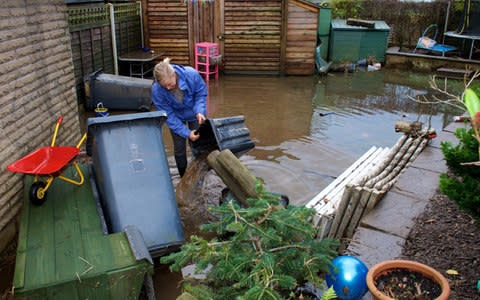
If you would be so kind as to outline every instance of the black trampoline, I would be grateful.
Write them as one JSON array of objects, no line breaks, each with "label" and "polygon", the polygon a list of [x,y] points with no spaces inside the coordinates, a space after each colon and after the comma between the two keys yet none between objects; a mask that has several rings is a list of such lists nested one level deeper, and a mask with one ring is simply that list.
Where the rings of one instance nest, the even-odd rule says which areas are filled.
[{"label": "black trampoline", "polygon": [[444,36],[460,39],[465,43],[465,41],[471,41],[470,49],[468,58],[471,59],[474,50],[475,42],[476,41],[480,40],[480,0],[465,0],[464,7],[460,23],[456,31],[449,31],[444,33]]},{"label": "black trampoline", "polygon": [[465,0],[464,8],[459,26],[456,33],[460,34],[471,35],[480,35],[480,0]]}]

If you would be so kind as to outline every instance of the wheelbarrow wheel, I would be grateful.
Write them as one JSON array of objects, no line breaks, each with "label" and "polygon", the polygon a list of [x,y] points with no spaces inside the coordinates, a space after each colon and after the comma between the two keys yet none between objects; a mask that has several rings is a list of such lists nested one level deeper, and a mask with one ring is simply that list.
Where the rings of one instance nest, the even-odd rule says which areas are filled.
[{"label": "wheelbarrow wheel", "polygon": [[29,195],[31,203],[38,206],[42,205],[46,200],[46,192],[40,192],[39,190],[44,188],[46,185],[45,183],[41,181],[36,181],[38,182],[34,182],[31,186]]}]

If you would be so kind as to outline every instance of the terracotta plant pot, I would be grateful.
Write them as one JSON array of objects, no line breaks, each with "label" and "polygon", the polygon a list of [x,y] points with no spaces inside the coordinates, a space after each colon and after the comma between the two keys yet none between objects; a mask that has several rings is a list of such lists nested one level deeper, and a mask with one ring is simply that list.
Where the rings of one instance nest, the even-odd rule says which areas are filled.
[{"label": "terracotta plant pot", "polygon": [[438,300],[447,300],[450,294],[450,288],[446,278],[437,271],[430,267],[426,265],[417,262],[404,260],[390,260],[378,264],[372,267],[367,274],[366,278],[366,282],[370,292],[371,292],[373,298],[377,300],[395,300],[387,296],[379,290],[377,288],[374,284],[381,275],[388,273],[389,270],[398,268],[405,269],[417,272],[430,279],[434,281],[440,285],[442,292],[440,296],[435,299]]}]

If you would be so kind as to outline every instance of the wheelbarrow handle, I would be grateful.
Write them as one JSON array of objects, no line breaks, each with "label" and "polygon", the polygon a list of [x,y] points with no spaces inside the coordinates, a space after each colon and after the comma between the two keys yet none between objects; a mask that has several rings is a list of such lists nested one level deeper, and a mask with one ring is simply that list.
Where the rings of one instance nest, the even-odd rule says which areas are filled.
[{"label": "wheelbarrow handle", "polygon": [[57,136],[58,130],[60,124],[63,120],[63,118],[64,117],[60,116],[56,123],[54,134],[52,139],[51,146],[52,148],[55,144],[56,136]]}]

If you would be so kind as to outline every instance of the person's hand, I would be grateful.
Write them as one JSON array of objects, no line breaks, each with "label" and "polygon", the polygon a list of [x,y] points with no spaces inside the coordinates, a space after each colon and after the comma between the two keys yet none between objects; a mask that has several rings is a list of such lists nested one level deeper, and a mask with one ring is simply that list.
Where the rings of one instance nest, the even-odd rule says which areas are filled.
[{"label": "person's hand", "polygon": [[204,115],[201,113],[197,113],[196,116],[197,119],[199,124],[203,124],[204,123],[206,119]]},{"label": "person's hand", "polygon": [[195,141],[199,139],[200,137],[200,135],[198,131],[196,130],[192,130],[190,133],[189,138],[191,141]]}]

